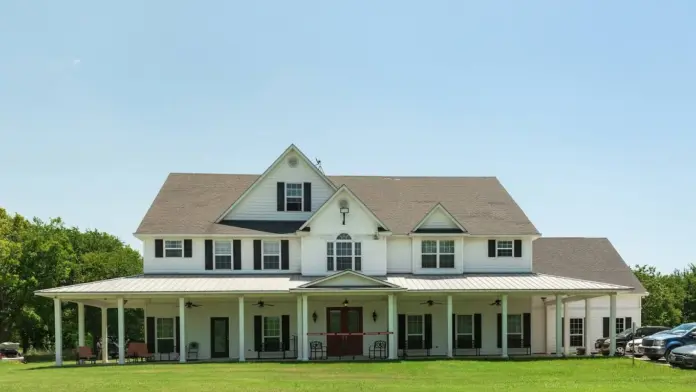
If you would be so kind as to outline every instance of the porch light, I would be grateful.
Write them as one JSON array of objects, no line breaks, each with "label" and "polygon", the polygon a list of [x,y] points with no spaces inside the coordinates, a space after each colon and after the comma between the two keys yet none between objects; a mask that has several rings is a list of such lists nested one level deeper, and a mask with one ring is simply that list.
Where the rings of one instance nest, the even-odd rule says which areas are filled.
[{"label": "porch light", "polygon": [[373,311],[372,316],[373,321],[376,322],[377,320],[377,316],[378,318],[376,311]]},{"label": "porch light", "polygon": [[347,206],[344,206],[340,207],[340,212],[342,215],[342,224],[345,225],[345,220],[346,214],[350,213],[349,212],[349,208]]},{"label": "porch light", "polygon": [[316,323],[316,322],[318,318],[318,316],[315,310],[312,315],[313,322]]},{"label": "porch light", "polygon": [[343,306],[346,307],[348,306],[349,302],[346,298],[343,302]]}]

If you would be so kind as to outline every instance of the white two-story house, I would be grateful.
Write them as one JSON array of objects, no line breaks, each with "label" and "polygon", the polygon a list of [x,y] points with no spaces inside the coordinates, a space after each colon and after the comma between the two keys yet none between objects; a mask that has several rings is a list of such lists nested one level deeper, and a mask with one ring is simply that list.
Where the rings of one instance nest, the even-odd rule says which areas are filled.
[{"label": "white two-story house", "polygon": [[[641,297],[647,293],[607,239],[579,238],[544,238],[495,177],[405,177],[327,176],[293,144],[260,175],[212,174],[170,174],[134,235],[143,242],[144,271],[142,275],[43,290],[36,294],[55,299],[57,363],[61,364],[61,303],[78,302],[79,344],[84,345],[84,306],[119,309],[119,363],[126,360],[124,308],[144,308],[147,349],[161,360],[238,360],[290,358],[301,360],[376,358],[390,359],[429,356],[454,357],[471,355],[500,356],[531,354],[569,354],[574,347],[591,347],[596,338],[612,335],[641,321]],[[106,337],[106,311],[101,324]]]}]

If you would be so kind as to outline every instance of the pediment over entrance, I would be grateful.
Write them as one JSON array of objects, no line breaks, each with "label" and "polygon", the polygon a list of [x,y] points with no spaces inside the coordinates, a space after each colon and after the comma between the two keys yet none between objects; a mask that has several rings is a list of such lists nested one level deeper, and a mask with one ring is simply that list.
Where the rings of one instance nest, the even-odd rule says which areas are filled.
[{"label": "pediment over entrance", "polygon": [[391,290],[398,289],[402,289],[400,286],[390,283],[385,280],[369,276],[350,270],[346,270],[324,277],[322,277],[298,287],[298,289],[340,288],[359,289],[386,289]]}]

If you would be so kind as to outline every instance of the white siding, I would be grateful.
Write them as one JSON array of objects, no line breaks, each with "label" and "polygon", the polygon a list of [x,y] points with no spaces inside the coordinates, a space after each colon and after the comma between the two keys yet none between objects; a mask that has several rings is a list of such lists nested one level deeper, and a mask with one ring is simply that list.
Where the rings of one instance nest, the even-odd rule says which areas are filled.
[{"label": "white siding", "polygon": [[412,258],[411,243],[412,239],[407,237],[390,237],[387,241],[387,273],[411,273],[412,269]]},{"label": "white siding", "polygon": [[438,208],[421,224],[419,228],[426,229],[454,229],[459,228],[453,220],[443,212],[442,209]]},{"label": "white siding", "polygon": [[[236,273],[277,273],[281,272],[294,273],[299,273],[301,268],[301,247],[299,238],[292,237],[286,238],[289,242],[289,270],[285,271],[259,271],[253,269],[253,239],[245,238],[241,240],[242,249],[241,253],[242,263],[242,270],[205,270],[205,239],[201,238],[196,238],[192,239],[192,258],[155,258],[155,252],[154,248],[155,240],[150,238],[143,240],[143,251],[144,273],[176,273],[191,274],[208,273],[212,274],[221,273],[225,274]],[[236,238],[218,238],[215,240],[222,241],[232,241]],[[184,240],[181,238],[170,238]]]},{"label": "white siding", "polygon": [[[290,153],[280,161],[278,165],[259,183],[255,184],[253,190],[248,194],[225,216],[224,220],[306,220],[333,194],[333,190],[319,174],[314,170],[301,158],[294,153]],[[312,182],[312,212],[299,212],[277,211],[277,182],[297,183]],[[295,168],[288,166],[287,159],[292,155],[298,158],[298,164]]]},{"label": "white siding", "polygon": [[522,240],[522,257],[488,257],[488,239],[484,238],[466,238],[464,246],[464,264],[463,269],[465,273],[504,272],[532,272],[532,242],[531,238],[523,238],[515,238]]}]

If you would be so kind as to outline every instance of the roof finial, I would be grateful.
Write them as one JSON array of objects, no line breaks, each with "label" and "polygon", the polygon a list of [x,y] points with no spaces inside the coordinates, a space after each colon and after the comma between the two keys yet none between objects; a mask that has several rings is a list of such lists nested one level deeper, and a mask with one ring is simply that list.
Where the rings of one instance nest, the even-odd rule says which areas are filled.
[{"label": "roof finial", "polygon": [[324,172],[322,166],[321,160],[317,158],[315,158],[315,165],[323,174]]}]

